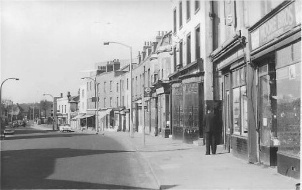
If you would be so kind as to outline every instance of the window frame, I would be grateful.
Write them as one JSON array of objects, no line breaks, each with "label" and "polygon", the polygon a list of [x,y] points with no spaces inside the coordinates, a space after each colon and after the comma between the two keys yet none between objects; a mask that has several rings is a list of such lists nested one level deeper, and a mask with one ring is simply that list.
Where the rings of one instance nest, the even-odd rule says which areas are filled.
[{"label": "window frame", "polygon": [[191,4],[189,3],[192,3],[188,0],[186,2],[186,20],[188,23],[191,19]]}]

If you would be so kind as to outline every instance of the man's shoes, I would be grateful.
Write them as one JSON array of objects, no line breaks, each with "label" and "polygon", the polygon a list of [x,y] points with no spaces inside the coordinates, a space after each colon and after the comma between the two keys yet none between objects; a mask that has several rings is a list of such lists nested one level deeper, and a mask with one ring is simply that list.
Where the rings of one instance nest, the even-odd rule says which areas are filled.
[{"label": "man's shoes", "polygon": [[211,155],[208,153],[204,154],[207,155]]}]

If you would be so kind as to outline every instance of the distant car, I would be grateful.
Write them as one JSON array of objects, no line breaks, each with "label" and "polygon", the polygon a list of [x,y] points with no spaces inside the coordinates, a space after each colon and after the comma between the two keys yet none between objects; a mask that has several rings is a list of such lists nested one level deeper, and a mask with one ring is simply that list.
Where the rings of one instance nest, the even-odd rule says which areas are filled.
[{"label": "distant car", "polygon": [[17,121],[14,121],[12,125],[14,127],[18,127],[19,126]]},{"label": "distant car", "polygon": [[6,126],[4,130],[4,135],[14,135],[15,130],[12,128],[8,126]]},{"label": "distant car", "polygon": [[72,130],[69,124],[64,124],[60,126],[59,127],[59,131],[62,132],[72,132]]}]

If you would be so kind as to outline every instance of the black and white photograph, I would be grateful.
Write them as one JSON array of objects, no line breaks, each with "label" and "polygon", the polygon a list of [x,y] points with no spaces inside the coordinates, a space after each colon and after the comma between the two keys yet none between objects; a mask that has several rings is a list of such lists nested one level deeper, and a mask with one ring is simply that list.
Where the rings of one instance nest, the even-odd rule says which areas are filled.
[{"label": "black and white photograph", "polygon": [[0,127],[1,131],[0,146],[0,189],[145,189],[256,190],[300,190],[301,100],[301,0],[0,0]]}]

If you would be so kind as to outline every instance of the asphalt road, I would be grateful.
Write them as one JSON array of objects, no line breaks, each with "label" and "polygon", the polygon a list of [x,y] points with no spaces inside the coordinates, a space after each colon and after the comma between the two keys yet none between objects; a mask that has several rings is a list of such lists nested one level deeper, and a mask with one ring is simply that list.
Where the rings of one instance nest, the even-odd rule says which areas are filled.
[{"label": "asphalt road", "polygon": [[78,133],[74,132],[70,133],[64,133],[49,131],[44,131],[28,128],[21,128],[16,131],[14,135],[1,142],[1,189],[159,189],[156,181],[148,165],[138,152],[135,151],[126,135],[122,136],[118,135],[102,135]]}]

